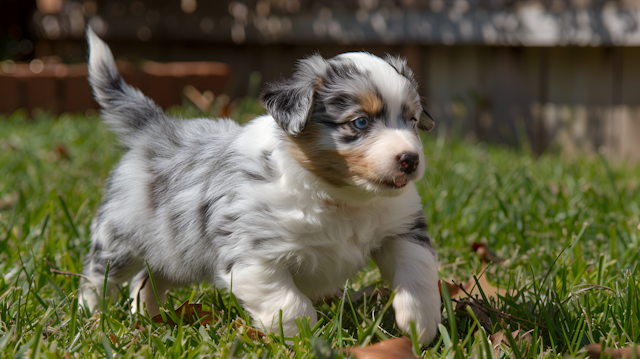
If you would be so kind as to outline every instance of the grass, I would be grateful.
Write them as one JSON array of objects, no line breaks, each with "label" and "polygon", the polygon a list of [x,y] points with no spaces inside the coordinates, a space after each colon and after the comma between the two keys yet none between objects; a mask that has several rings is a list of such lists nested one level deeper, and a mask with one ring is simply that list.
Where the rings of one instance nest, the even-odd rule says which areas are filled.
[{"label": "grass", "polygon": [[[532,358],[581,357],[587,343],[602,343],[610,348],[630,345],[640,340],[640,303],[638,289],[638,241],[640,218],[638,176],[640,168],[607,162],[604,157],[583,157],[569,162],[550,153],[536,160],[525,150],[467,143],[435,134],[425,134],[425,148],[430,164],[429,174],[418,185],[440,258],[440,277],[465,281],[480,270],[480,259],[469,249],[472,242],[484,241],[508,262],[490,265],[485,274],[494,284],[512,289],[509,296],[485,300],[485,305],[493,308],[490,325],[477,319],[473,311],[455,309],[457,303],[444,299],[441,334],[430,348],[417,348],[423,358],[496,357],[486,336],[502,329],[530,335],[531,347],[502,345],[504,351],[518,357]],[[233,296],[209,285],[196,285],[171,292],[169,306],[176,308],[188,298],[214,311],[212,325],[180,325],[173,329],[153,322],[146,316],[130,313],[126,294],[104,305],[104,310],[92,316],[77,303],[78,277],[52,274],[44,258],[61,271],[80,272],[89,244],[89,226],[110,169],[122,154],[113,136],[97,117],[67,116],[29,120],[19,113],[0,120],[0,348],[3,357],[188,357],[307,357],[330,358],[348,356],[338,348],[364,345],[404,334],[395,328],[388,298],[377,292],[362,299],[351,300],[354,291],[369,285],[384,286],[373,263],[349,283],[342,297],[316,307],[322,323],[311,329],[304,319],[300,321],[301,335],[286,340],[276,333],[263,340],[251,340],[246,327],[235,325],[236,321],[250,326],[249,319]]]}]

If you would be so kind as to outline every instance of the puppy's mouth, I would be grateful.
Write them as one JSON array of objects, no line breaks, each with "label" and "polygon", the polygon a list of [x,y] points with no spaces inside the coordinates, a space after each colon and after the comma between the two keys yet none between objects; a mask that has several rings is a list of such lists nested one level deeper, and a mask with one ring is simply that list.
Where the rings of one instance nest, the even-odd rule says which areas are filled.
[{"label": "puppy's mouth", "polygon": [[407,173],[398,172],[393,178],[382,182],[386,187],[393,188],[402,188],[406,186],[412,179],[412,176],[405,174]]}]

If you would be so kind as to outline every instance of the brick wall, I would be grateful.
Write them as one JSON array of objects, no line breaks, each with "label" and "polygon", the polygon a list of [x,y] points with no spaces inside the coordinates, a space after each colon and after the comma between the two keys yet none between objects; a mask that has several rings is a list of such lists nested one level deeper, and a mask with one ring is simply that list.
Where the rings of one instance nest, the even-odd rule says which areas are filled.
[{"label": "brick wall", "polygon": [[[72,113],[99,108],[94,100],[87,79],[87,64],[70,65],[62,64],[45,64],[37,60],[27,64],[13,64],[5,61],[0,72],[0,114],[9,114],[21,108],[30,111],[37,108],[57,113],[68,112]],[[203,94],[208,91],[217,96],[225,91],[230,75],[230,67],[224,64],[213,62],[179,62],[163,63],[147,62],[141,70],[129,63],[118,62],[119,69],[126,82],[139,89],[164,109],[174,105],[182,105],[184,88],[190,85]]]}]

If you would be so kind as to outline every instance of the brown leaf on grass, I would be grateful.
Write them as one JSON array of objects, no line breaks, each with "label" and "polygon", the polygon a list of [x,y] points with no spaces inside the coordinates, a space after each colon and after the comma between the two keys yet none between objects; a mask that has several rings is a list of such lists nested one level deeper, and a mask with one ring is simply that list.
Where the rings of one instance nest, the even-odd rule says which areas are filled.
[{"label": "brown leaf on grass", "polygon": [[118,344],[117,343],[117,341],[115,335],[113,333],[109,333],[109,338],[114,345]]},{"label": "brown leaf on grass", "polygon": [[472,250],[478,254],[482,261],[487,262],[491,262],[500,263],[505,262],[505,260],[496,256],[492,249],[488,247],[488,245],[484,243],[478,242],[474,242],[471,246]]},{"label": "brown leaf on grass", "polygon": [[139,331],[143,332],[147,329],[143,326],[138,322],[137,321],[134,325],[134,328],[138,329]]},{"label": "brown leaf on grass", "polygon": [[[445,280],[440,281],[446,283],[449,290],[450,296],[452,299],[456,299],[480,296],[480,287],[487,297],[493,297],[497,299],[498,295],[504,296],[509,292],[505,289],[495,287],[488,282],[484,274],[478,278],[478,283],[472,276],[468,281],[458,284],[451,283]],[[441,283],[439,286],[441,291]],[[483,265],[483,271],[484,269],[484,263]]]},{"label": "brown leaf on grass", "polygon": [[455,308],[457,312],[467,313],[466,307],[470,307],[476,317],[481,325],[485,328],[489,328],[489,329],[493,327],[491,319],[487,309],[483,306],[481,300],[473,301],[469,301],[469,299],[463,299],[458,301]]},{"label": "brown leaf on grass", "polygon": [[[532,340],[531,331],[524,333],[521,337],[519,330],[514,331],[509,334],[505,334],[504,329],[502,329],[497,332],[489,336],[489,340],[496,356],[499,358],[501,349],[500,346],[503,345],[507,348],[511,348],[511,344],[506,336],[510,335],[515,340],[517,345],[521,349],[523,342],[527,341],[526,347],[524,349],[521,353],[523,357],[527,356]],[[514,353],[512,350],[510,353],[505,351],[511,358],[515,359],[519,359],[521,358],[516,358]],[[520,336],[520,339],[517,338]]]},{"label": "brown leaf on grass", "polygon": [[[163,321],[161,314],[159,314],[153,317],[152,318],[152,319],[155,323],[162,324],[164,323],[164,319]],[[175,323],[168,317],[168,324],[171,326],[175,326]]]},{"label": "brown leaf on grass", "polygon": [[[519,341],[516,343],[520,346],[526,341],[527,343],[525,348],[523,352],[522,350],[522,354],[525,358],[526,357],[531,346],[533,340],[533,336],[532,335],[533,329],[532,329],[521,336]],[[511,336],[515,339],[516,339],[519,333],[519,331],[514,331]]]},{"label": "brown leaf on grass", "polygon": [[64,358],[67,359],[72,359],[72,357],[70,353],[69,352],[65,352],[64,354]]},{"label": "brown leaf on grass", "polygon": [[444,281],[445,280],[439,280],[438,284],[439,290],[441,296],[442,298],[442,283],[444,282],[447,286],[450,296],[458,295],[458,293],[462,291],[458,285]]},{"label": "brown leaf on grass", "polygon": [[[628,359],[632,358],[634,348],[631,346],[621,348],[609,349],[605,349],[604,353],[602,352],[602,348],[601,344],[590,344],[586,346],[586,348],[589,354],[589,358],[592,359],[608,358],[615,359]],[[636,349],[636,357],[640,357],[640,345],[634,349]]]},{"label": "brown leaf on grass", "polygon": [[[471,247],[481,259],[481,269],[477,276],[477,281],[472,277],[467,281],[458,285],[442,280],[447,284],[451,298],[456,299],[460,298],[480,296],[480,287],[487,297],[495,297],[508,295],[509,291],[503,288],[498,288],[490,284],[486,278],[485,272],[486,266],[488,262],[495,262],[500,263],[505,261],[495,256],[485,243],[473,243]],[[441,284],[439,286],[441,289]]]},{"label": "brown leaf on grass", "polygon": [[268,335],[256,329],[240,323],[239,319],[238,318],[235,322],[235,326],[238,331],[242,328],[249,338],[253,340],[261,339],[262,340],[266,339],[267,336]]},{"label": "brown leaf on grass", "polygon": [[[206,311],[202,309],[202,304],[190,304],[188,300],[187,300],[178,308],[174,312],[178,318],[182,318],[184,324],[195,324],[199,319],[201,325],[211,324],[213,317],[213,313],[210,311]],[[160,313],[151,319],[156,323],[163,324],[164,322]],[[167,325],[168,323],[171,327],[176,325],[173,321],[169,316],[165,314],[168,318]]]},{"label": "brown leaf on grass", "polygon": [[372,345],[364,347],[353,347],[345,348],[344,351],[352,355],[357,359],[414,359],[419,357],[413,353],[411,341],[405,337],[404,337],[382,341]]},{"label": "brown leaf on grass", "polygon": [[[526,357],[530,348],[532,339],[531,333],[533,330],[525,333],[518,339],[519,334],[520,336],[520,331],[516,330],[510,334],[515,341],[519,348],[521,349],[523,343],[527,340],[527,345],[521,353],[522,357]],[[506,347],[510,348],[511,344],[502,330],[498,331],[500,332],[494,334],[489,338],[491,341],[495,351],[497,357],[499,357],[499,351],[496,347],[501,343],[495,341],[499,339]],[[521,359],[515,357],[512,351],[509,356],[514,359]],[[498,338],[497,334],[501,333],[500,338]]]},{"label": "brown leaf on grass", "polygon": [[497,332],[489,336],[489,341],[490,341],[495,353],[496,357],[500,358],[500,346],[501,342],[505,339],[504,330],[503,331],[502,329]]},{"label": "brown leaf on grass", "polygon": [[69,152],[64,144],[58,143],[55,147],[53,152],[56,159],[63,158],[67,160],[71,159],[70,158]]}]

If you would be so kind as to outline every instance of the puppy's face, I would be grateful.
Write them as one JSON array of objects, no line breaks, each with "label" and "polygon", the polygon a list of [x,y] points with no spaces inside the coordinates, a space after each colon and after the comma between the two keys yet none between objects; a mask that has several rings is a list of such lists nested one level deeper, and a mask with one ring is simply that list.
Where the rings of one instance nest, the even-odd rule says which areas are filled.
[{"label": "puppy's face", "polygon": [[264,104],[271,114],[286,132],[290,155],[306,169],[319,177],[332,186],[343,187],[380,196],[398,196],[410,182],[420,178],[424,172],[424,154],[417,129],[429,130],[435,125],[421,105],[413,75],[404,61],[394,58],[382,59],[366,53],[347,53],[326,61],[318,56],[303,60],[291,81],[274,85],[263,97]]}]

